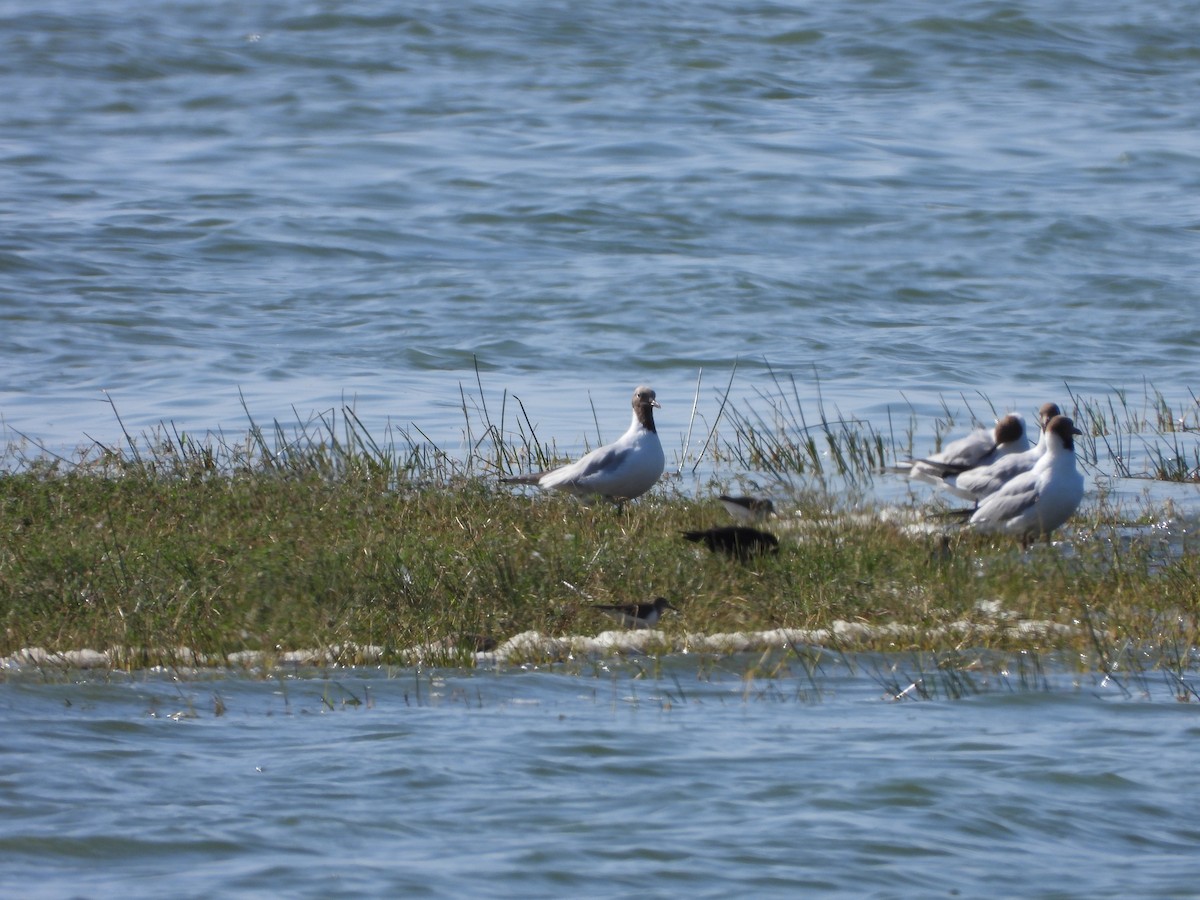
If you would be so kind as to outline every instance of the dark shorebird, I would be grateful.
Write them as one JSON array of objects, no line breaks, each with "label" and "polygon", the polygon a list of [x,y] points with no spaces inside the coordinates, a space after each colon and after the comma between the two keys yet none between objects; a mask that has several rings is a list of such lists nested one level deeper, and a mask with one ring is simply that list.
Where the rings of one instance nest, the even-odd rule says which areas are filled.
[{"label": "dark shorebird", "polygon": [[666,598],[658,597],[653,602],[638,604],[608,605],[597,605],[592,607],[611,617],[616,619],[628,628],[646,629],[653,628],[657,623],[665,610],[677,610]]},{"label": "dark shorebird", "polygon": [[553,488],[584,497],[600,496],[617,502],[635,498],[647,492],[662,476],[665,466],[665,455],[654,424],[653,409],[661,407],[652,388],[640,385],[632,396],[633,417],[628,430],[614,442],[591,451],[576,461],[552,470],[500,479],[504,483],[532,484],[544,488]]},{"label": "dark shorebird", "polygon": [[748,523],[761,522],[774,514],[774,505],[770,499],[742,495],[736,496],[720,495],[719,499],[724,507],[731,516],[741,522]]},{"label": "dark shorebird", "polygon": [[745,561],[764,554],[778,552],[778,539],[772,534],[746,526],[726,526],[707,529],[681,532],[686,540],[698,543],[703,543],[710,551],[723,553],[731,557]]}]

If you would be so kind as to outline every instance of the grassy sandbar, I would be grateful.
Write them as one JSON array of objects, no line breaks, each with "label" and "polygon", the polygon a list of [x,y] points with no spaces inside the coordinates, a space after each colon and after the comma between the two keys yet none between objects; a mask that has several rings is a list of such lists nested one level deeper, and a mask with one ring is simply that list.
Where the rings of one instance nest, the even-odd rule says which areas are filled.
[{"label": "grassy sandbar", "polygon": [[[326,422],[291,434],[255,427],[236,445],[163,432],[120,448],[92,448],[86,461],[24,458],[0,477],[0,659],[32,646],[55,652],[94,647],[122,668],[233,661],[313,647],[337,662],[411,662],[418,646],[427,661],[472,662],[474,653],[531,630],[548,637],[597,634],[613,626],[591,606],[667,597],[681,609],[662,620],[660,650],[695,646],[694,636],[789,630],[786,634],[820,635],[828,645],[893,652],[1038,651],[1095,671],[1132,663],[1183,672],[1196,665],[1200,564],[1184,528],[1163,536],[1169,510],[1143,509],[1134,516],[1100,501],[1086,505],[1057,543],[1025,550],[1013,542],[965,534],[914,534],[867,500],[856,505],[796,482],[775,492],[785,514],[769,526],[781,536],[781,553],[745,565],[681,541],[680,531],[726,523],[719,503],[665,486],[622,509],[501,487],[494,476],[514,463],[549,453],[529,434],[515,451],[489,421],[475,429],[466,465],[416,440],[398,450],[371,439],[349,418],[346,434],[336,437]],[[835,468],[853,484],[868,480],[890,450],[875,432],[841,421],[767,428],[772,417],[743,411],[731,419],[736,434],[724,442],[708,437],[714,453],[744,470],[753,456],[776,485],[804,459]]]}]

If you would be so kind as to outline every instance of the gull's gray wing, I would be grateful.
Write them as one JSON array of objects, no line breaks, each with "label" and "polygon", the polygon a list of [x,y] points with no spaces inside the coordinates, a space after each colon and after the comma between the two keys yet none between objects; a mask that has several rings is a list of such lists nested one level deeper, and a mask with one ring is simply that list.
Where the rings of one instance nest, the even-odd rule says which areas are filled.
[{"label": "gull's gray wing", "polygon": [[1009,454],[988,466],[969,469],[954,477],[953,483],[963,490],[984,496],[992,494],[1014,478],[1032,468],[1019,454]]},{"label": "gull's gray wing", "polygon": [[603,472],[610,472],[618,470],[632,451],[631,447],[620,448],[613,446],[599,448],[586,455],[577,462],[578,471],[573,474],[573,479],[581,479],[590,477]]},{"label": "gull's gray wing", "polygon": [[1027,512],[1036,504],[1040,492],[1035,478],[1022,478],[1009,482],[1004,489],[990,495],[981,502],[979,507],[971,519],[972,524],[985,526],[998,526]]},{"label": "gull's gray wing", "polygon": [[620,468],[633,448],[610,445],[595,449],[574,462],[547,473],[541,483],[542,487],[582,488],[585,493],[594,479],[603,479]]}]

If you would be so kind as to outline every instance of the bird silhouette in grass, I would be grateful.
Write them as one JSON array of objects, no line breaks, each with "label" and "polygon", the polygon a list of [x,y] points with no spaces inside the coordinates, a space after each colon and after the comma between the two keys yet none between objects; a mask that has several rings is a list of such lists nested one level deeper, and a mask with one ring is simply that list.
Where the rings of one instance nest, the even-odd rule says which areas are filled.
[{"label": "bird silhouette in grass", "polygon": [[657,597],[652,602],[611,605],[597,605],[593,607],[618,621],[627,628],[646,629],[655,627],[665,610],[678,610],[665,597]]},{"label": "bird silhouette in grass", "polygon": [[724,526],[701,530],[683,531],[682,536],[688,541],[704,544],[710,551],[722,553],[730,557],[745,562],[762,555],[778,553],[779,541],[774,535],[764,531],[746,526]]},{"label": "bird silhouette in grass", "polygon": [[745,495],[720,495],[718,498],[728,513],[737,520],[744,523],[761,522],[774,514],[774,505],[771,499]]}]

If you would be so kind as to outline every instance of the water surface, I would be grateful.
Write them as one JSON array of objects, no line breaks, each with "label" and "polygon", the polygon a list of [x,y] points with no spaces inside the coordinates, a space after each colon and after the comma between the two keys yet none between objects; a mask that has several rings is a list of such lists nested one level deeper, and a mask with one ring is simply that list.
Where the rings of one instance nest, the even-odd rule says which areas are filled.
[{"label": "water surface", "polygon": [[19,676],[0,687],[6,738],[0,753],[0,888],[13,897],[128,896],[503,896],[792,896],[805,892],[836,896],[1190,896],[1197,876],[1192,749],[1200,733],[1194,710],[1156,678],[1117,685],[1090,677],[975,674],[975,694],[952,700],[927,671],[933,702],[889,699],[898,674],[921,672],[915,659],[863,658],[853,670],[830,660],[812,679],[801,671],[772,680],[743,680],[752,658],[731,658],[716,664],[668,659],[656,679],[638,677],[642,663],[599,665],[590,672],[346,671],[262,679],[228,678],[181,682],[155,675],[57,682]]},{"label": "water surface", "polygon": [[413,423],[446,446],[461,438],[460,384],[473,385],[477,363],[490,390],[520,395],[549,436],[576,443],[592,430],[591,400],[609,437],[622,428],[632,385],[648,380],[660,391],[665,432],[683,432],[698,371],[709,373],[700,408],[709,415],[736,361],[735,396],[752,398],[774,372],[797,379],[804,400],[826,399],[878,423],[897,408],[929,416],[982,395],[1025,412],[1072,389],[1099,397],[1151,383],[1184,406],[1196,384],[1198,108],[1192,4],[979,2],[936,11],[921,3],[603,3],[383,4],[175,4],[170,8],[54,0],[35,9],[4,7],[0,83],[8,100],[0,114],[0,412],[8,429],[60,446],[121,436],[110,400],[133,433],[166,420],[185,430],[246,429],[249,418],[290,421],[353,402],[370,429]]}]

